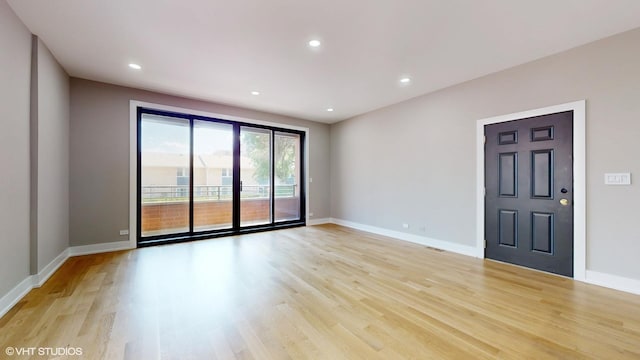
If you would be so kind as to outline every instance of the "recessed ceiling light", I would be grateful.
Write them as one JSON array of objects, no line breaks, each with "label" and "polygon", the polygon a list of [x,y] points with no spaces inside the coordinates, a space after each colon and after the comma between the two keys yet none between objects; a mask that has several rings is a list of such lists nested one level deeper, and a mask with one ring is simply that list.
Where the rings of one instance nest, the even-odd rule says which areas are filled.
[{"label": "recessed ceiling light", "polygon": [[314,40],[310,40],[308,43],[309,46],[314,47],[318,47],[322,44],[321,43],[319,40],[315,39]]},{"label": "recessed ceiling light", "polygon": [[332,108],[327,108],[326,111],[328,112],[332,112],[335,110]]},{"label": "recessed ceiling light", "polygon": [[251,91],[251,94],[256,96],[261,94],[260,93],[259,91],[258,91]]},{"label": "recessed ceiling light", "polygon": [[408,77],[404,77],[400,79],[400,83],[405,84],[409,84],[411,81],[412,80]]},{"label": "recessed ceiling light", "polygon": [[133,69],[138,70],[140,70],[142,67],[138,64],[132,63],[131,62],[128,66]]}]

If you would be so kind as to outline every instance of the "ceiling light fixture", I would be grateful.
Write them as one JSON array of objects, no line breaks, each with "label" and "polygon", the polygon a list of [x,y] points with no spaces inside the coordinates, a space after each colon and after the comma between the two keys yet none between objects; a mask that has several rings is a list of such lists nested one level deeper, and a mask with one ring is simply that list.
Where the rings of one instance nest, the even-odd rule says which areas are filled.
[{"label": "ceiling light fixture", "polygon": [[258,91],[251,91],[251,94],[255,96],[260,95],[260,92]]},{"label": "ceiling light fixture", "polygon": [[411,81],[412,80],[408,77],[404,77],[400,79],[400,83],[405,84],[409,84]]},{"label": "ceiling light fixture", "polygon": [[332,112],[335,110],[332,108],[327,108],[326,111],[328,112]]},{"label": "ceiling light fixture", "polygon": [[319,40],[315,39],[314,40],[310,40],[308,43],[309,46],[316,48],[320,46],[321,44],[321,42]]},{"label": "ceiling light fixture", "polygon": [[137,70],[141,70],[142,67],[138,64],[132,63],[131,62],[128,66],[133,69]]}]

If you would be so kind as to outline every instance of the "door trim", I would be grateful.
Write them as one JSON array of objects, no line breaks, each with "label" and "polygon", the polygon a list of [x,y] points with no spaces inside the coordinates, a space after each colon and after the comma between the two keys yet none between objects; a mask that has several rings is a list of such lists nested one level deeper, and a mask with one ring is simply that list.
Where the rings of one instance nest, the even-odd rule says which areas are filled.
[{"label": "door trim", "polygon": [[476,243],[477,258],[485,258],[485,194],[485,151],[484,126],[488,125],[566,111],[573,111],[573,154],[574,194],[574,223],[573,227],[574,243],[574,280],[586,281],[586,100],[581,100],[537,109],[536,109],[477,120],[476,124],[476,182],[477,186],[476,191],[476,219],[477,224]]}]

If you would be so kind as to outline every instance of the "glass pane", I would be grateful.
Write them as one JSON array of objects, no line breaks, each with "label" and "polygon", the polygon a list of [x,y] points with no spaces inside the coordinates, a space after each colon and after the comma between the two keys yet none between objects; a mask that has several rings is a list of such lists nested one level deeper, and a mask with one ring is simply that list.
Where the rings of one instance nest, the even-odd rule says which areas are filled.
[{"label": "glass pane", "polygon": [[148,114],[143,114],[141,121],[141,200],[141,236],[150,236],[189,232],[189,217],[190,135],[189,120]]},{"label": "glass pane", "polygon": [[232,227],[233,212],[232,199],[233,173],[233,126],[228,124],[222,124],[206,121],[194,121],[194,231],[202,231],[218,229],[227,229]]},{"label": "glass pane", "polygon": [[247,226],[271,223],[271,149],[271,131],[246,127],[241,127],[241,143],[240,147],[241,151],[240,166],[242,187],[241,188],[241,195],[240,214],[241,226]]},{"label": "glass pane", "polygon": [[275,138],[274,142],[275,150],[275,200],[275,221],[300,220],[300,214],[300,136],[296,134],[280,133],[275,133]]}]

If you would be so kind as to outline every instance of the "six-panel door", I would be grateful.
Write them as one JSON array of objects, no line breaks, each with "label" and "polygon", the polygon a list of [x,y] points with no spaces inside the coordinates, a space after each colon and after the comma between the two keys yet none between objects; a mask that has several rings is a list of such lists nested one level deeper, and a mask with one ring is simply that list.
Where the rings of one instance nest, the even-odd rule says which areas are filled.
[{"label": "six-panel door", "polygon": [[573,136],[572,121],[573,113],[569,111],[485,126],[485,185],[486,189],[485,206],[485,229],[486,249],[485,254],[487,258],[511,263],[567,276],[573,276]]}]

